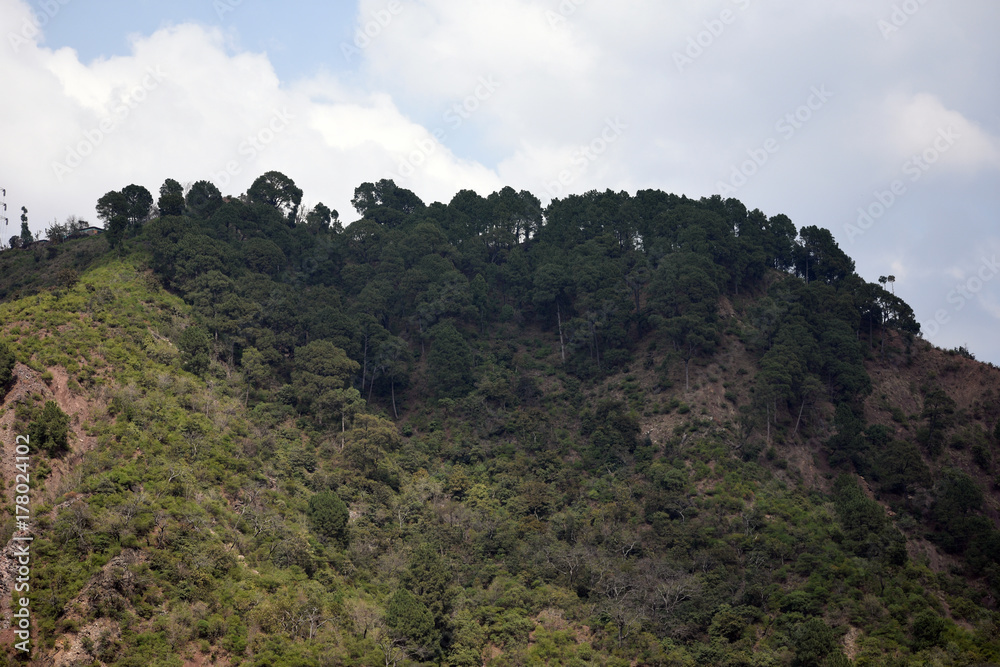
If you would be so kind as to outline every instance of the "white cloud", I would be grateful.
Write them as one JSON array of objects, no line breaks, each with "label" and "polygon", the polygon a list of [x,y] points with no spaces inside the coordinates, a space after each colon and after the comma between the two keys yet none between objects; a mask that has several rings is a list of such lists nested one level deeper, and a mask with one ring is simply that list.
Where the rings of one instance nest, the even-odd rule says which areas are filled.
[{"label": "white cloud", "polygon": [[941,151],[940,164],[954,168],[969,171],[1000,166],[1000,140],[957,111],[946,107],[938,97],[929,93],[920,93],[910,96],[898,94],[889,95],[884,104],[884,118],[887,147],[900,162],[925,153],[931,154],[936,150]]},{"label": "white cloud", "polygon": [[[93,220],[96,200],[107,191],[138,182],[155,194],[165,177],[185,182],[213,179],[227,195],[242,193],[259,174],[275,168],[294,178],[311,202],[322,200],[351,220],[350,199],[358,183],[390,176],[420,145],[433,147],[401,184],[423,196],[449,198],[460,186],[494,190],[500,184],[494,173],[471,160],[459,159],[443,146],[430,142],[430,133],[400,112],[389,95],[355,90],[326,75],[287,85],[279,80],[265,55],[233,51],[225,33],[192,24],[166,27],[147,37],[133,37],[130,54],[83,63],[71,49],[52,50],[40,45],[37,37],[0,51],[6,93],[18,102],[0,106],[0,121],[6,130],[7,157],[0,169],[0,182],[7,188],[9,205],[27,205],[32,226],[35,231],[72,213]],[[0,4],[0,35],[15,28],[26,10],[23,3],[7,0]]]}]

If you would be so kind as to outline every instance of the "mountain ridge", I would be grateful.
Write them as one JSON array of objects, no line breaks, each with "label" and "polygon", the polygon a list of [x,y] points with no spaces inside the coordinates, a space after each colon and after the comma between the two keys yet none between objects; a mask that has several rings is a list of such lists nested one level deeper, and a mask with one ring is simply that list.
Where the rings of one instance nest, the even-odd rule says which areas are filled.
[{"label": "mountain ridge", "polygon": [[253,190],[266,201],[215,201],[203,185],[180,215],[123,224],[116,234],[0,253],[0,321],[18,379],[4,403],[5,448],[15,432],[54,434],[60,415],[45,406],[53,398],[69,423],[66,444],[47,440],[31,464],[48,476],[33,489],[38,567],[33,571],[36,660],[61,665],[594,664],[719,665],[967,664],[1000,660],[995,592],[1000,581],[996,475],[997,369],[920,341],[904,302],[851,274],[853,264],[822,232],[744,210],[736,200],[699,202],[661,193],[594,193],[557,202],[543,217],[526,193],[463,194],[450,204],[427,205],[389,182],[359,186],[362,219],[344,228],[296,219],[276,192],[295,193],[273,173]]}]

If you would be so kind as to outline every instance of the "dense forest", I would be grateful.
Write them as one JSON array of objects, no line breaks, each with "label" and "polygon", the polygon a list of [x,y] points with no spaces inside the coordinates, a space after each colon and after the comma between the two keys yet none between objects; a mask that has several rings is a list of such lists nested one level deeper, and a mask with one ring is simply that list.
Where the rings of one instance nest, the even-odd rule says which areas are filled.
[{"label": "dense forest", "polygon": [[[866,282],[829,232],[718,197],[697,200],[653,190],[575,194],[543,206],[535,195],[507,187],[486,197],[470,191],[431,205],[389,180],[360,184],[353,193],[358,220],[346,225],[323,203],[304,210],[303,193],[284,173],[267,172],[240,196],[224,196],[211,182],[163,182],[157,197],[134,183],[100,197],[96,210],[105,233],[79,238],[77,220],[54,226],[46,243],[18,243],[0,254],[0,373],[5,480],[3,544],[15,537],[14,436],[31,437],[33,664],[138,666],[643,665],[1000,665],[1000,469],[1000,369],[976,362],[969,350],[937,350],[922,339],[912,309],[894,293],[892,276]],[[0,665],[24,662],[9,628]],[[11,592],[17,568],[9,545],[0,585]],[[19,593],[1,600],[8,619]]]}]

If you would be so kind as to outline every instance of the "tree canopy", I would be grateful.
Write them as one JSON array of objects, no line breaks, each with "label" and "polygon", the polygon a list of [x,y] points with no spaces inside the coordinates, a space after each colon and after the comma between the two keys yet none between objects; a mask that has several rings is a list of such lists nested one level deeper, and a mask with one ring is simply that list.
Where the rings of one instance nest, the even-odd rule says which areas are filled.
[{"label": "tree canopy", "polygon": [[[105,399],[88,419],[68,420],[68,443],[81,434],[79,476],[53,465],[65,494],[39,522],[39,637],[57,647],[97,620],[118,631],[79,645],[85,661],[133,663],[186,652],[236,664],[706,664],[843,665],[846,651],[860,664],[996,661],[988,601],[1000,582],[1000,534],[991,515],[999,398],[984,381],[958,391],[967,357],[929,357],[912,312],[888,282],[866,282],[830,233],[720,197],[695,199],[654,190],[588,192],[547,201],[510,187],[427,204],[391,180],[363,183],[354,190],[354,220],[310,201],[288,176],[271,170],[241,194],[165,179],[152,220],[129,217],[146,198],[132,185],[101,197],[97,211],[118,230],[113,253],[36,299],[21,299],[5,310],[12,352],[43,377],[39,397],[23,396],[14,430],[65,423],[46,403],[49,395]],[[0,261],[71,264],[86,247],[107,248],[96,238],[0,255]],[[948,553],[939,572],[911,549]],[[51,446],[32,473],[46,473]]]}]

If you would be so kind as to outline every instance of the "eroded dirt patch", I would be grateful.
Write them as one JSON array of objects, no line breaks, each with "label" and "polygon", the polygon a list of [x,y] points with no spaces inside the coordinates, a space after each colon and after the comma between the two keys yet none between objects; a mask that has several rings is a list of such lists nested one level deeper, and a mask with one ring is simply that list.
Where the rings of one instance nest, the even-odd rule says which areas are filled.
[{"label": "eroded dirt patch", "polygon": [[[85,433],[82,427],[99,408],[99,403],[82,394],[73,393],[68,386],[69,377],[64,369],[57,367],[48,369],[52,377],[48,384],[41,374],[22,363],[16,363],[14,369],[15,383],[3,398],[0,419],[0,431],[3,435],[0,447],[0,471],[7,502],[13,506],[16,493],[16,475],[24,473],[16,468],[16,436],[21,435],[17,432],[15,406],[20,402],[34,402],[37,397],[43,402],[53,399],[70,418],[69,452],[59,458],[46,460],[52,469],[47,478],[31,490],[29,509],[34,509],[51,501],[60,494],[68,475],[75,470],[79,470],[82,457],[96,445],[96,440]],[[9,539],[0,556],[0,629],[9,629],[11,621],[11,594],[17,579],[18,563],[13,539]],[[28,476],[32,476],[42,455],[32,447],[30,452]],[[29,526],[33,520],[33,515],[29,515]]]}]

